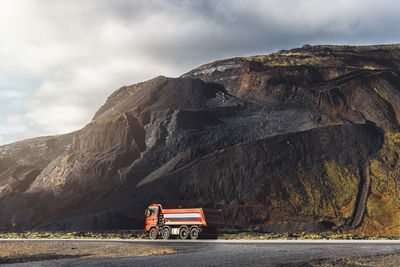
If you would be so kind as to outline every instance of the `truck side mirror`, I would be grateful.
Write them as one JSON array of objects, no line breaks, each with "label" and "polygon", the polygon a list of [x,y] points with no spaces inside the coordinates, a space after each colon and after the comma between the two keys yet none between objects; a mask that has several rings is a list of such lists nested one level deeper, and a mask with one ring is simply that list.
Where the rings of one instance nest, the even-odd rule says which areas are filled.
[{"label": "truck side mirror", "polygon": [[148,209],[145,209],[145,217],[147,217],[148,211]]}]

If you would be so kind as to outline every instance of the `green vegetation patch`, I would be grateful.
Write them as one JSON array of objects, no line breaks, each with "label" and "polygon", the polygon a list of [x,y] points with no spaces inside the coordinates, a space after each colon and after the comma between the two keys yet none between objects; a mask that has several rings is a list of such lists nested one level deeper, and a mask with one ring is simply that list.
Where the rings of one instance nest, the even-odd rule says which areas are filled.
[{"label": "green vegetation patch", "polygon": [[[339,233],[331,231],[320,233],[310,233],[306,232],[296,233],[272,233],[250,232],[244,231],[246,232],[230,233],[220,233],[218,239],[223,240],[277,240],[281,239],[286,240],[360,240],[364,239],[369,240],[396,240],[400,238],[400,235],[396,236],[397,235],[388,236],[390,235],[369,235],[362,233]],[[145,233],[104,233],[82,232],[59,233],[43,232],[22,232],[20,233],[0,233],[0,239],[122,239],[150,239]]]},{"label": "green vegetation patch", "polygon": [[269,233],[247,232],[241,232],[239,233],[223,233],[219,235],[218,239],[225,240],[275,240],[273,239],[282,240],[397,240],[400,236],[369,235],[364,234],[348,233],[341,233],[339,234],[335,232],[313,233],[301,232],[303,233]]},{"label": "green vegetation patch", "polygon": [[333,58],[326,56],[316,56],[311,54],[303,53],[296,53],[286,52],[288,53],[279,54],[279,53],[270,55],[245,57],[246,60],[259,62],[266,66],[274,67],[287,66],[323,66],[328,64],[332,64]]},{"label": "green vegetation patch", "polygon": [[148,236],[144,233],[106,233],[84,232],[70,232],[66,233],[60,232],[31,232],[9,233],[3,232],[5,233],[0,233],[0,239],[148,239]]},{"label": "green vegetation patch", "polygon": [[400,166],[399,162],[400,148],[400,133],[387,131],[385,135],[385,141],[383,146],[379,153],[378,158],[370,161],[371,185],[371,191],[367,201],[367,211],[364,224],[361,230],[373,234],[384,232],[395,234],[400,234],[400,200],[399,196],[400,184]]}]

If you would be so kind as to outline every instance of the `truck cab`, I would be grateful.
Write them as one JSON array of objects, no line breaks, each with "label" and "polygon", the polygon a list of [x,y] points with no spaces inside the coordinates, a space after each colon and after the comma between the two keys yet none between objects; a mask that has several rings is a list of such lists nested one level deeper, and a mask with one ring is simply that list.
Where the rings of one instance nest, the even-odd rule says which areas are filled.
[{"label": "truck cab", "polygon": [[155,204],[154,204],[148,207],[145,212],[146,219],[146,223],[145,230],[147,233],[152,227],[156,227],[157,228],[159,220],[161,208],[161,205]]}]

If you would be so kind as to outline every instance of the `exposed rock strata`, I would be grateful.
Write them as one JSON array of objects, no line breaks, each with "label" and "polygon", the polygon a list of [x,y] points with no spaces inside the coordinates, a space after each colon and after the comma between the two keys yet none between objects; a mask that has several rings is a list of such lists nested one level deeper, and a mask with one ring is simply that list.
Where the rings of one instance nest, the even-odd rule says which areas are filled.
[{"label": "exposed rock strata", "polygon": [[[371,233],[400,233],[400,216],[392,211],[400,209],[399,193],[400,117],[400,45],[359,47],[337,46],[308,46],[264,56],[236,58],[213,62],[195,69],[179,78],[160,77],[135,85],[123,87],[112,94],[95,115],[92,121],[75,135],[68,150],[64,153],[60,146],[52,158],[37,164],[38,168],[21,171],[27,182],[7,190],[0,196],[1,206],[0,222],[5,228],[13,226],[23,229],[97,229],[138,228],[143,224],[143,210],[148,203],[158,201],[165,204],[224,208],[227,224],[267,231],[319,231],[342,228]],[[0,161],[3,180],[10,179],[11,165],[6,157]]]}]

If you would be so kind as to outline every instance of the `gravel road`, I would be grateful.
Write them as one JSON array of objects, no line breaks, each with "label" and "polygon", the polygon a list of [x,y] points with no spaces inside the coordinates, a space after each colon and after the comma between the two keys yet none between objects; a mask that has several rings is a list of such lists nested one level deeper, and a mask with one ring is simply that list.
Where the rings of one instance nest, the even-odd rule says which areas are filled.
[{"label": "gravel road", "polygon": [[[328,259],[337,259],[347,257],[400,254],[400,242],[362,241],[353,241],[329,242],[319,241],[307,242],[280,241],[276,242],[272,241],[205,241],[193,241],[185,242],[172,240],[168,242],[162,241],[110,241],[113,242],[131,242],[148,246],[171,248],[178,251],[178,253],[138,257],[106,258],[79,258],[12,264],[12,266],[172,266],[279,266],[311,266],[309,265],[301,265],[304,263]],[[79,241],[82,242],[91,242],[89,241]]]}]

